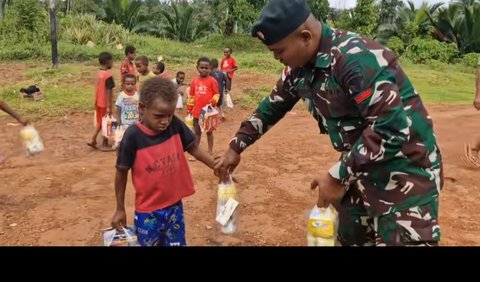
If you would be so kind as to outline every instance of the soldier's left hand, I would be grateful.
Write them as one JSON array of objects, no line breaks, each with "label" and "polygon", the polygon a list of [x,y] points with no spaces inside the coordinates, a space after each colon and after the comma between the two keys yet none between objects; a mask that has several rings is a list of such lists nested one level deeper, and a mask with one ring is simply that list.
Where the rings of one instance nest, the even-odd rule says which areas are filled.
[{"label": "soldier's left hand", "polygon": [[319,177],[314,179],[311,183],[311,189],[314,190],[318,188],[318,197],[317,206],[321,208],[323,207],[325,208],[332,204],[337,202],[342,199],[346,192],[345,186],[338,180],[333,177],[327,172]]}]

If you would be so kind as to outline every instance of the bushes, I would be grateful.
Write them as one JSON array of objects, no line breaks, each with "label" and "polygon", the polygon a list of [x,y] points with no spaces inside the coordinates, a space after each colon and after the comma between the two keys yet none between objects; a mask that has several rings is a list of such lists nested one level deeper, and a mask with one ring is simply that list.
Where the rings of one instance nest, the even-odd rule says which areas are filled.
[{"label": "bushes", "polygon": [[208,49],[213,49],[218,50],[222,52],[224,47],[229,47],[233,48],[234,52],[249,51],[247,52],[258,51],[265,51],[266,48],[261,41],[257,39],[250,36],[244,35],[225,36],[221,35],[212,35],[207,38],[195,41],[195,44],[200,44]]},{"label": "bushes", "polygon": [[394,36],[387,41],[386,46],[390,49],[395,53],[396,53],[399,58],[405,51],[405,44],[401,38]]},{"label": "bushes", "polygon": [[48,40],[49,32],[49,28],[46,11],[41,7],[39,1],[35,0],[14,0],[7,10],[5,17],[0,23],[0,37],[1,41],[9,42],[10,44],[23,43],[33,43],[35,44],[39,42],[43,43]]},{"label": "bushes", "polygon": [[61,41],[63,41],[79,45],[85,45],[89,40],[100,46],[113,46],[119,44],[124,44],[127,42],[132,42],[134,35],[121,26],[116,24],[108,24],[104,22],[96,20],[95,15],[68,15],[60,20],[60,29],[59,36]]},{"label": "bushes", "polygon": [[476,53],[467,53],[469,54],[465,54],[459,61],[459,63],[466,67],[475,68],[477,67],[478,62],[480,55],[480,54]]},{"label": "bushes", "polygon": [[409,46],[406,51],[406,57],[410,59],[414,63],[427,63],[431,60],[437,60],[441,62],[450,63],[458,56],[458,51],[457,47],[454,43],[450,43],[450,44],[431,39],[414,38]]}]

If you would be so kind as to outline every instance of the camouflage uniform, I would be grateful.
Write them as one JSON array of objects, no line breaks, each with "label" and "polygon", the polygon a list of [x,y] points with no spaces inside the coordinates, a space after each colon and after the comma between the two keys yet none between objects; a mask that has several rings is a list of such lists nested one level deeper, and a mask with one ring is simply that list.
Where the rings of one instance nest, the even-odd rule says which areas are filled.
[{"label": "camouflage uniform", "polygon": [[432,121],[410,81],[399,65],[395,55],[389,50],[375,42],[352,33],[335,29],[323,24],[321,41],[315,63],[298,69],[286,70],[268,98],[264,99],[250,118],[244,122],[230,144],[232,149],[240,153],[257,140],[281,119],[301,98],[317,122],[322,134],[329,134],[333,148],[342,153],[339,161],[328,170],[332,176],[340,180],[348,189],[346,195],[336,207],[340,215],[339,240],[344,245],[411,245],[436,244],[440,238],[440,229],[438,223],[438,198],[443,182],[441,155],[434,134]]}]

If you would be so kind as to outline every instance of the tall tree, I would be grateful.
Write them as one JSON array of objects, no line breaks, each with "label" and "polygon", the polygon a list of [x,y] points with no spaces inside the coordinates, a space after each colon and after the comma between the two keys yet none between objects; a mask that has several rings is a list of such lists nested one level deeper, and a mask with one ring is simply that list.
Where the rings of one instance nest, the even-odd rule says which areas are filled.
[{"label": "tall tree", "polygon": [[378,16],[378,11],[375,5],[375,0],[357,0],[357,4],[355,8],[354,8],[352,21],[354,30],[360,34],[369,36],[373,35],[373,32],[376,27]]},{"label": "tall tree", "polygon": [[57,28],[56,11],[55,0],[49,0],[49,5],[50,23],[51,39],[52,59],[52,68],[56,69],[58,66],[59,60],[58,62],[58,57],[57,36]]},{"label": "tall tree", "polygon": [[322,20],[325,23],[329,15],[329,9],[330,9],[328,0],[308,0],[309,4],[312,13],[318,20]]},{"label": "tall tree", "polygon": [[379,25],[388,23],[392,23],[399,8],[404,7],[404,4],[402,0],[380,0],[379,3],[378,7],[379,13],[378,23]]}]

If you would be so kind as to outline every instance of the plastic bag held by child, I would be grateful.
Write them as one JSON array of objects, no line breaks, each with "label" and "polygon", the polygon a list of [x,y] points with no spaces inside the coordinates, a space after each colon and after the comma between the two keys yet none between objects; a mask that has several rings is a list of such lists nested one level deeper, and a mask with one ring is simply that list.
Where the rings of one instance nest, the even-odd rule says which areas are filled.
[{"label": "plastic bag held by child", "polygon": [[114,140],[115,129],[116,125],[116,119],[110,115],[107,114],[107,115],[102,118],[102,135],[110,140]]},{"label": "plastic bag held by child", "polygon": [[24,127],[23,127],[20,132],[21,137],[24,141],[25,145],[27,149],[27,153],[32,156],[40,153],[44,150],[44,146],[40,138],[38,131],[32,125],[28,125]]},{"label": "plastic bag held by child", "polygon": [[225,98],[226,106],[231,109],[235,108],[234,107],[234,104],[232,99],[230,93],[227,93],[225,96]]},{"label": "plastic bag held by child", "polygon": [[125,126],[121,125],[116,128],[114,134],[114,143],[113,147],[116,148],[118,148],[125,132],[126,131]]},{"label": "plastic bag held by child", "polygon": [[236,232],[237,228],[237,217],[238,215],[236,209],[239,204],[237,200],[236,188],[231,176],[230,177],[228,183],[220,183],[218,187],[217,213],[216,221],[222,226],[221,231],[225,234],[232,234]]},{"label": "plastic bag held by child", "polygon": [[194,124],[194,119],[192,114],[188,114],[185,118],[185,123],[187,126],[188,127],[193,131],[195,130],[193,130]]},{"label": "plastic bag held by child", "polygon": [[128,227],[129,228],[123,228],[122,232],[111,228],[104,230],[103,235],[104,246],[114,246],[118,247],[125,246],[139,246],[139,245],[136,234],[132,228]]},{"label": "plastic bag held by child", "polygon": [[212,132],[216,130],[218,126],[219,122],[219,113],[212,105],[208,105],[203,108],[202,109],[199,119],[199,124],[202,131],[203,132]]}]

